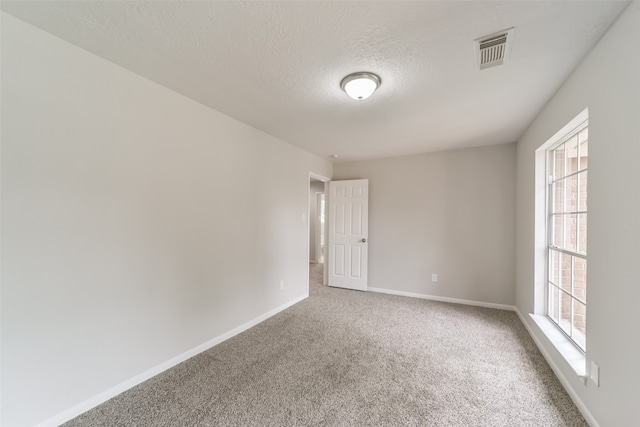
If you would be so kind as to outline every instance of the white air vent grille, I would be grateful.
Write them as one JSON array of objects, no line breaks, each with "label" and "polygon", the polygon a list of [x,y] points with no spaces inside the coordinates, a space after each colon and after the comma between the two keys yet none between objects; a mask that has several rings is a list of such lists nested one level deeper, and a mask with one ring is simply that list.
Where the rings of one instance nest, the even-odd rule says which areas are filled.
[{"label": "white air vent grille", "polygon": [[506,30],[483,37],[479,39],[475,40],[476,60],[477,66],[481,69],[489,68],[503,64],[510,49],[511,41],[513,37],[513,28]]}]

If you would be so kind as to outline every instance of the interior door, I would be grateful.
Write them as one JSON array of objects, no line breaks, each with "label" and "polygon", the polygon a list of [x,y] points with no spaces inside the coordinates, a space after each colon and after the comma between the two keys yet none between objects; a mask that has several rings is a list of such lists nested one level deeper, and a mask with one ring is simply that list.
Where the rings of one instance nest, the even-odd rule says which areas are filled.
[{"label": "interior door", "polygon": [[334,181],[329,183],[329,231],[328,242],[329,246],[328,281],[328,286],[367,291],[368,227],[368,179],[360,180]]}]

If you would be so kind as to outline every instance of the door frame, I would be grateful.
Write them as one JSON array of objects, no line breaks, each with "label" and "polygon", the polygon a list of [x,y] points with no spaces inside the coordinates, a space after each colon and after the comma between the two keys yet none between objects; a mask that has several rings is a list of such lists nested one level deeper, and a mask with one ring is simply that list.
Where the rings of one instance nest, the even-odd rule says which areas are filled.
[{"label": "door frame", "polygon": [[[326,202],[326,192],[315,192],[316,199],[315,203],[316,209],[316,217],[314,218],[315,228],[315,245],[314,249],[315,253],[315,260],[317,264],[322,258],[322,263],[325,263],[327,258],[323,252],[322,242],[324,236],[326,239],[326,209],[324,209]],[[324,219],[324,224],[319,220],[322,216]],[[323,209],[320,209],[321,201]],[[325,247],[327,243],[325,239]],[[325,229],[323,231],[323,224]],[[326,246],[325,251],[326,253]]]},{"label": "door frame", "polygon": [[[309,290],[309,269],[310,247],[310,237],[311,229],[310,210],[311,198],[316,196],[312,195],[310,185],[312,179],[320,181],[324,183],[325,203],[325,242],[328,242],[328,232],[329,228],[327,225],[330,220],[328,213],[329,213],[328,198],[326,195],[328,190],[328,184],[331,179],[328,177],[314,173],[309,171],[308,175],[307,184],[308,201],[307,204],[307,253],[306,257],[307,279],[307,290]],[[324,259],[323,270],[323,285],[327,287],[327,277],[329,257],[325,255]]]}]

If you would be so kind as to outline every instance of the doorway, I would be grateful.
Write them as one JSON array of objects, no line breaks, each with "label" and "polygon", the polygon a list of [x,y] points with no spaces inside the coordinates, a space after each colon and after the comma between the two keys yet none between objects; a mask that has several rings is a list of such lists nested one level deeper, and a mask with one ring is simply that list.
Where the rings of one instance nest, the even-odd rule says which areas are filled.
[{"label": "doorway", "polygon": [[309,288],[311,293],[315,286],[321,286],[325,285],[325,277],[327,250],[326,240],[327,238],[327,226],[325,182],[329,179],[311,174],[310,173],[309,184],[309,260]]}]

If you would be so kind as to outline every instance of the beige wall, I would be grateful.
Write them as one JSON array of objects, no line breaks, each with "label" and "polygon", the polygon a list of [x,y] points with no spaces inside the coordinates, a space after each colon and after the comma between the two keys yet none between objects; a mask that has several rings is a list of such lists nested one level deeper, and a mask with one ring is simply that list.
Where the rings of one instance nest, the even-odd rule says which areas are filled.
[{"label": "beige wall", "polygon": [[[331,177],[331,164],[162,87],[2,13],[2,425],[15,427],[34,425],[178,355],[308,293],[307,222],[309,172]],[[279,280],[285,280],[285,290],[279,290]]]},{"label": "beige wall", "polygon": [[[514,305],[515,189],[515,144],[485,147],[375,160],[335,164],[334,179],[369,179],[370,192],[369,205],[369,287],[498,304]],[[434,273],[438,273],[438,283],[432,283],[430,276]]]},{"label": "beige wall", "polygon": [[[640,2],[632,3],[578,67],[541,112],[518,143],[517,252],[517,307],[560,371],[560,375],[599,426],[640,426],[640,375],[637,368],[640,355],[640,312],[637,307],[640,296],[640,282],[637,267],[640,256],[640,169],[638,165],[640,153]],[[544,278],[544,263],[533,264],[537,242],[534,238],[534,213],[536,196],[544,202],[544,185],[536,187],[534,183],[534,151],[585,108],[589,109],[589,148],[587,308],[587,362],[594,360],[600,367],[600,388],[590,382],[583,384],[527,315],[543,302],[540,292],[536,301],[534,273]]]}]

